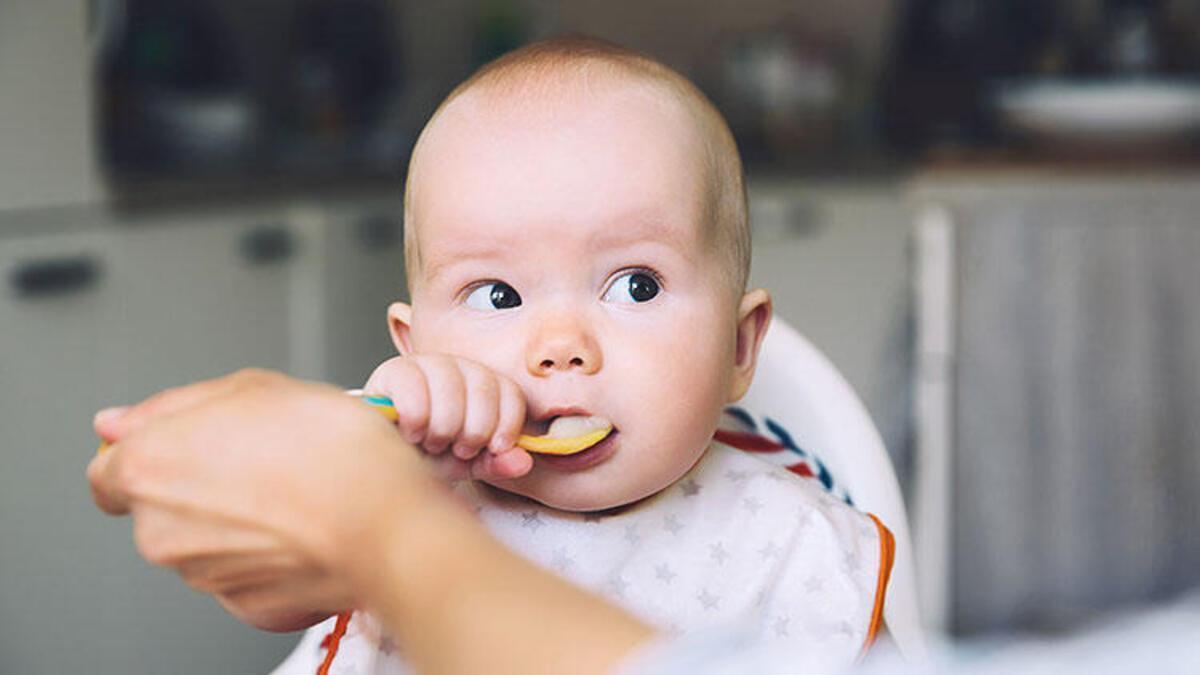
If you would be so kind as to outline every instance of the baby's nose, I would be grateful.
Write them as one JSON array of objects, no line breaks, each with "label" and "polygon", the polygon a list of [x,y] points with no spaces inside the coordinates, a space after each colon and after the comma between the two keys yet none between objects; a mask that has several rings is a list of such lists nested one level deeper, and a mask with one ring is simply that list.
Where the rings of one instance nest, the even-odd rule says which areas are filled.
[{"label": "baby's nose", "polygon": [[592,374],[598,371],[602,364],[601,351],[598,344],[587,328],[580,320],[564,317],[543,321],[532,337],[526,356],[528,372],[536,376],[547,376],[556,371],[575,371],[585,374]]}]

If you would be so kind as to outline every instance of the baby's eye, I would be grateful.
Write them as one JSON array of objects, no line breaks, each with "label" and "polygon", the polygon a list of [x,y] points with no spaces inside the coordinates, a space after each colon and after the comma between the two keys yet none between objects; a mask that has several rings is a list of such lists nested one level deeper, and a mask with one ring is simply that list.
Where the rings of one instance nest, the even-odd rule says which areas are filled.
[{"label": "baby's eye", "polygon": [[615,279],[605,292],[603,300],[608,302],[623,303],[644,303],[654,298],[660,291],[658,282],[650,273],[634,271],[623,274]]},{"label": "baby's eye", "polygon": [[503,282],[493,282],[480,285],[469,294],[464,302],[471,308],[488,311],[495,309],[506,309],[519,306],[523,303],[518,293],[509,285]]}]

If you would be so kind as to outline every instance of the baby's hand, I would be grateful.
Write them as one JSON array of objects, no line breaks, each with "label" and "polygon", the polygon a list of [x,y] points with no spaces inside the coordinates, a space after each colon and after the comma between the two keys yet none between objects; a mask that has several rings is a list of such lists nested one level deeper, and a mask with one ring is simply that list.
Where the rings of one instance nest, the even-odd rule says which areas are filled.
[{"label": "baby's hand", "polygon": [[398,415],[397,426],[406,439],[422,448],[431,457],[438,473],[448,480],[458,480],[469,476],[485,480],[520,477],[532,468],[532,459],[526,451],[515,446],[525,420],[526,404],[523,393],[513,381],[478,363],[458,357],[428,354],[392,357],[375,369],[364,387],[364,393],[386,395],[392,399]]}]

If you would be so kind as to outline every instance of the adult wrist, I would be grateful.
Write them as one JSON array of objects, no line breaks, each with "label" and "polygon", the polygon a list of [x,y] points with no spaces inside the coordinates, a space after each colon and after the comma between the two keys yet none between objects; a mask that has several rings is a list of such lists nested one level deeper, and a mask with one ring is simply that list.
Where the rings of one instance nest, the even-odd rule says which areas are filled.
[{"label": "adult wrist", "polygon": [[362,608],[376,612],[389,622],[406,623],[408,619],[434,611],[442,590],[468,572],[466,561],[475,559],[479,551],[494,543],[470,513],[455,502],[444,486],[431,478],[428,482],[396,496],[366,532],[366,539],[349,562],[347,573],[351,587]]}]

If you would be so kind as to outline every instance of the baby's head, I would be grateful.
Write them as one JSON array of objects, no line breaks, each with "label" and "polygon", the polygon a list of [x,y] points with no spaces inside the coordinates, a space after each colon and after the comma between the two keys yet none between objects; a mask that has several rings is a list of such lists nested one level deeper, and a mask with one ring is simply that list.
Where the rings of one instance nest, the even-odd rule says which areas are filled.
[{"label": "baby's head", "polygon": [[666,488],[693,466],[705,449],[724,406],[742,396],[752,379],[758,347],[770,316],[770,299],[763,290],[745,292],[750,250],[742,169],[734,142],[720,114],[689,81],[655,61],[607,43],[581,38],[566,38],[530,45],[486,66],[451,93],[422,132],[411,159],[405,196],[406,258],[412,306],[396,303],[389,311],[389,322],[400,353],[440,352],[476,360],[515,380],[525,392],[529,409],[526,433],[544,433],[553,416],[586,413],[609,418],[615,430],[605,441],[578,456],[537,458],[529,475],[496,485],[561,509],[594,510],[626,504]]}]

